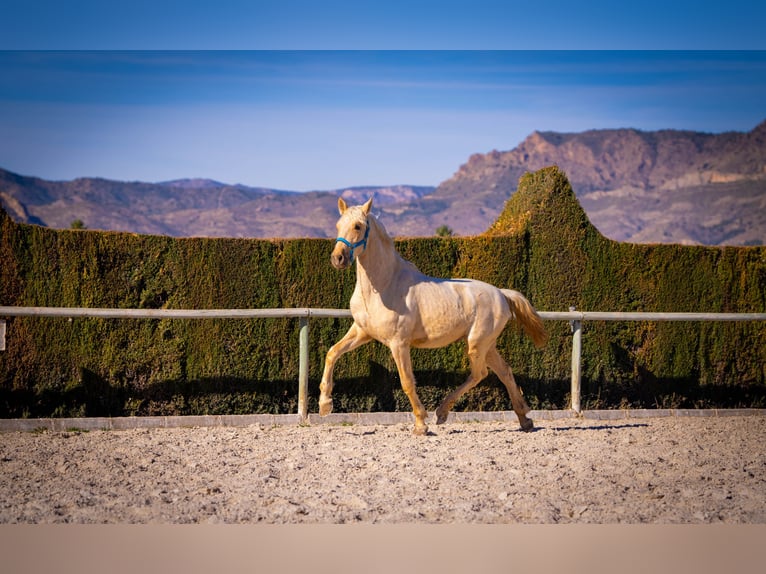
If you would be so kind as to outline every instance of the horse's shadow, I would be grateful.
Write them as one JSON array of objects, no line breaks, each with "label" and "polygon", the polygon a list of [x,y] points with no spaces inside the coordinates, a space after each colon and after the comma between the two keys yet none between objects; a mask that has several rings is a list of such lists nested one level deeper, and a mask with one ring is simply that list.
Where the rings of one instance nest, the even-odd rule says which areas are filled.
[{"label": "horse's shadow", "polygon": [[[528,431],[518,428],[509,429],[505,428],[486,429],[482,432],[491,433],[505,433],[509,432],[530,433],[535,433],[549,428],[555,432],[575,431],[596,430],[594,431],[615,430],[637,428],[645,428],[651,426],[647,423],[625,423],[612,425],[605,424],[594,426],[576,426],[556,427],[536,426]],[[461,434],[467,432],[465,429],[449,429],[446,434]],[[429,435],[433,433],[429,432]]]},{"label": "horse's shadow", "polygon": [[591,430],[598,430],[598,431],[619,429],[638,428],[642,428],[651,426],[647,423],[624,423],[620,424],[610,425],[606,424],[594,426],[578,426],[556,427],[550,428],[555,432],[569,431],[576,430],[580,431]]},{"label": "horse's shadow", "polygon": [[[526,431],[518,427],[514,428],[488,429],[482,429],[482,432],[487,434],[496,433],[506,433],[510,432],[517,433],[525,433],[525,434],[538,432],[541,428],[536,426],[531,429]],[[447,431],[446,434],[461,434],[469,431],[463,429],[444,429]],[[429,431],[429,435],[432,433]]]}]

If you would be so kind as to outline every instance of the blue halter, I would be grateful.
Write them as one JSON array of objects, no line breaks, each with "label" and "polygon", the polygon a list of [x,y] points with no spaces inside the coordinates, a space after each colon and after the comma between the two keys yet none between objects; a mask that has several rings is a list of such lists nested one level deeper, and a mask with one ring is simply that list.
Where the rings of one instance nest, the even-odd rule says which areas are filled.
[{"label": "blue halter", "polygon": [[355,249],[361,246],[366,249],[370,228],[369,221],[365,222],[366,226],[366,230],[363,239],[352,244],[346,239],[342,237],[336,238],[336,243],[341,242],[350,248],[350,263],[354,263],[354,253]]}]

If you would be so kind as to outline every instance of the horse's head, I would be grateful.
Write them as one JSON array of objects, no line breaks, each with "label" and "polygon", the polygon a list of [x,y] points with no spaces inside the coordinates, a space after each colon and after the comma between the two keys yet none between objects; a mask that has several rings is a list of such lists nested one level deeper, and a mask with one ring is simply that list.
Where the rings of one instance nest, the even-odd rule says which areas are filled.
[{"label": "horse's head", "polygon": [[370,227],[368,218],[372,205],[372,197],[364,205],[349,207],[343,199],[339,197],[338,202],[339,212],[341,216],[336,224],[337,232],[336,243],[331,255],[331,264],[338,269],[345,269],[353,263],[355,255],[366,250]]}]

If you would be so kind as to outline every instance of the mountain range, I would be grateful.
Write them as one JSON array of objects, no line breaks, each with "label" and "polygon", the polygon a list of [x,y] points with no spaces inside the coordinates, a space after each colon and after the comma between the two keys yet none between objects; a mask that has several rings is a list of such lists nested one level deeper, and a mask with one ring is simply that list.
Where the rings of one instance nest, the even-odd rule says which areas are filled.
[{"label": "mountain range", "polygon": [[81,178],[69,181],[49,181],[0,169],[0,203],[15,220],[66,229],[79,219],[87,228],[178,236],[245,237],[331,237],[334,233],[338,195],[355,204],[375,195],[375,209],[390,232],[398,236],[428,236],[445,224],[458,236],[483,233],[497,217],[524,173],[557,164],[567,175],[578,198],[594,225],[606,236],[615,240],[644,243],[675,243],[721,245],[753,245],[766,243],[766,120],[750,131],[714,134],[675,130],[643,131],[632,129],[592,130],[578,133],[534,132],[513,150],[474,154],[449,178],[434,188],[405,185],[360,187],[303,193],[228,184],[206,179],[184,179],[158,183],[124,182],[95,178]]}]

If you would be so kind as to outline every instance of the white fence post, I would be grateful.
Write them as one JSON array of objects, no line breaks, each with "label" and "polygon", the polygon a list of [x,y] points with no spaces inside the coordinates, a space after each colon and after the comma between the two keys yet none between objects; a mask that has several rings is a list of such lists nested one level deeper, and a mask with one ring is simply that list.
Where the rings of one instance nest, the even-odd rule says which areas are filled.
[{"label": "white fence post", "polygon": [[299,365],[298,398],[298,412],[301,422],[305,422],[308,417],[308,389],[309,367],[309,316],[299,317]]},{"label": "white fence post", "polygon": [[[581,369],[582,329],[582,321],[575,319],[569,322],[573,331],[572,344],[571,381],[571,409],[577,413],[581,413]],[[568,311],[573,312],[577,309],[572,305]]]}]

